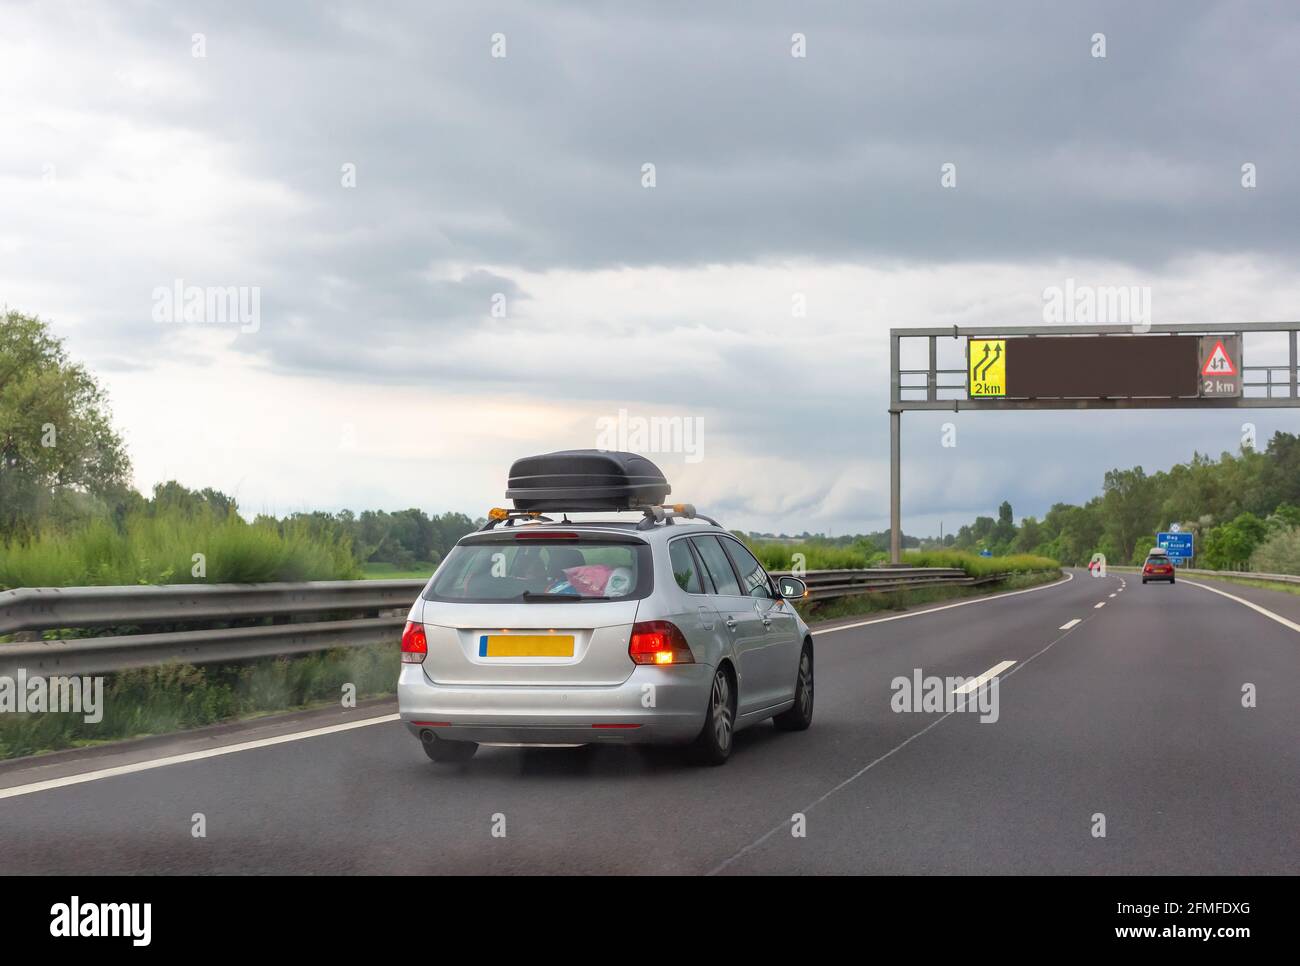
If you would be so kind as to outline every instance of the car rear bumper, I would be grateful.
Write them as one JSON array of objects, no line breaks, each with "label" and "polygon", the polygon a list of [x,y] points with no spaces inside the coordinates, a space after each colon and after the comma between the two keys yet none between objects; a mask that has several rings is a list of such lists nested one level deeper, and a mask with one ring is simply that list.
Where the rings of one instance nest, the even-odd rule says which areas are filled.
[{"label": "car rear bumper", "polygon": [[1176,574],[1172,573],[1167,574],[1161,573],[1153,573],[1151,574],[1143,574],[1142,578],[1144,582],[1157,581],[1161,581],[1174,582]]},{"label": "car rear bumper", "polygon": [[416,737],[428,729],[442,739],[511,744],[672,743],[691,741],[703,726],[714,668],[704,664],[692,664],[669,667],[637,666],[626,681],[616,686],[489,686],[439,685],[430,681],[419,665],[403,665],[398,685],[399,711],[402,721]]}]

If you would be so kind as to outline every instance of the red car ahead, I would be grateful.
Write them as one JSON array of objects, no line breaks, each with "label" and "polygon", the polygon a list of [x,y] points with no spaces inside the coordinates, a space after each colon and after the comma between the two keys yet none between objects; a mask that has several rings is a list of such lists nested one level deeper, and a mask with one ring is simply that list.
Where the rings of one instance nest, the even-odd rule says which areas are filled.
[{"label": "red car ahead", "polygon": [[1159,553],[1153,552],[1149,554],[1142,569],[1142,583],[1146,584],[1151,580],[1166,580],[1173,585],[1175,581],[1175,568],[1169,557],[1163,551]]}]

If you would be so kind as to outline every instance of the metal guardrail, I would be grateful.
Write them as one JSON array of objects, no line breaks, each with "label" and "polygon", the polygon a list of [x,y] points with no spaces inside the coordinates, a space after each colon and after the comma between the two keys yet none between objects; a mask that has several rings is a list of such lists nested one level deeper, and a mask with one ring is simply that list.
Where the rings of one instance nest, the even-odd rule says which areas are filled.
[{"label": "metal guardrail", "polygon": [[409,606],[427,581],[418,580],[349,580],[294,583],[236,584],[192,584],[50,588],[23,588],[0,593],[0,635],[19,631],[162,623],[239,620],[253,617],[312,615],[335,611],[366,611]]},{"label": "metal guardrail", "polygon": [[198,664],[233,663],[267,657],[287,656],[331,649],[397,642],[406,619],[402,617],[300,623],[23,643],[0,645],[0,674],[12,676],[20,667],[30,674],[75,676],[106,673],[172,663]]},{"label": "metal guardrail", "polygon": [[[204,664],[230,662],[396,642],[406,619],[404,614],[426,583],[423,579],[421,580],[338,581],[249,585],[184,585],[21,589],[0,593],[0,634],[95,627],[235,621],[257,618],[284,619],[275,624],[0,644],[0,675],[11,675],[21,668],[32,674],[87,675],[172,663]],[[809,587],[808,601],[936,586],[970,586],[1003,579],[1006,573],[974,578],[955,568],[879,568],[875,569],[810,571],[801,575]]]},{"label": "metal guardrail", "polygon": [[[918,589],[927,586],[956,585],[971,585],[1004,578],[1005,574],[982,578],[972,578],[959,568],[915,568],[894,567],[852,570],[822,570],[805,572],[802,576],[808,586],[807,600],[823,600],[868,593]],[[773,572],[774,577],[787,576],[785,572]]]}]

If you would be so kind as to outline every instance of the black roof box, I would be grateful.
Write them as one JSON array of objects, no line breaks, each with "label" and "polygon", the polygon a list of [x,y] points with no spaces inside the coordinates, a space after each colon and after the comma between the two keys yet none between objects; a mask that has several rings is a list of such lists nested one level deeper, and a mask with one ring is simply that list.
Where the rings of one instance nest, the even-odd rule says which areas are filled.
[{"label": "black roof box", "polygon": [[602,511],[623,510],[662,504],[671,489],[660,469],[647,458],[633,453],[598,450],[572,450],[521,458],[511,466],[506,496],[518,510],[551,511]]}]

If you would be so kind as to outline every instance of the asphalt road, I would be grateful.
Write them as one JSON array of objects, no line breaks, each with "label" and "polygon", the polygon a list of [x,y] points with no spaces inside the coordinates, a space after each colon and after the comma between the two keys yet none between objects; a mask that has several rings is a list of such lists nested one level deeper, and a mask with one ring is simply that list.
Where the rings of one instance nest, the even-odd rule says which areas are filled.
[{"label": "asphalt road", "polygon": [[[119,764],[112,752],[54,766],[11,768],[0,774],[0,873],[917,873],[1300,873],[1300,630],[1190,582],[1142,586],[1134,575],[1095,578],[1076,570],[1070,582],[817,634],[816,720],[809,732],[785,735],[764,724],[739,735],[732,760],[722,768],[690,767],[673,750],[484,748],[467,766],[433,766],[401,726],[389,721],[28,793],[30,784]],[[890,708],[895,676],[977,676],[1007,662],[997,679],[997,721],[983,722],[978,711],[899,712]],[[1299,597],[1218,583],[1213,586],[1300,622]],[[132,760],[150,760],[194,745],[137,747]],[[206,818],[206,838],[191,836],[195,812]],[[1256,707],[1243,707],[1242,688],[1256,688]],[[236,733],[208,743],[250,740]]]}]

